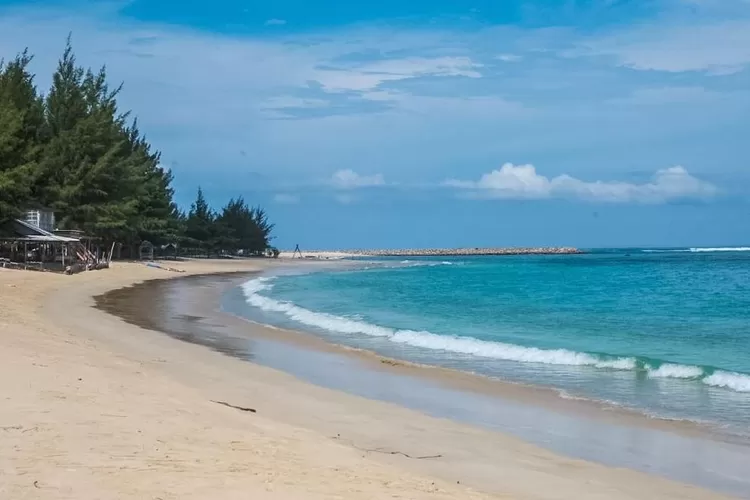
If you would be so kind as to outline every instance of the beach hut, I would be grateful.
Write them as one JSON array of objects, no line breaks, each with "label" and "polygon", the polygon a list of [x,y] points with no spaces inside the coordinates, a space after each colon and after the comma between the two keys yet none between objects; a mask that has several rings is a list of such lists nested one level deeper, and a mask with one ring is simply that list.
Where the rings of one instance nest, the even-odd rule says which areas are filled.
[{"label": "beach hut", "polygon": [[160,258],[166,258],[177,259],[179,251],[179,245],[175,242],[170,242],[160,246]]},{"label": "beach hut", "polygon": [[154,246],[150,241],[145,240],[141,242],[139,249],[139,256],[140,260],[147,260],[152,261],[154,258]]},{"label": "beach hut", "polygon": [[74,261],[76,256],[76,248],[81,244],[79,239],[56,235],[36,225],[27,219],[39,221],[49,228],[49,212],[38,212],[34,215],[27,211],[25,219],[12,219],[0,225],[0,264],[4,267],[18,267],[26,269],[51,269],[64,270],[67,263]]}]

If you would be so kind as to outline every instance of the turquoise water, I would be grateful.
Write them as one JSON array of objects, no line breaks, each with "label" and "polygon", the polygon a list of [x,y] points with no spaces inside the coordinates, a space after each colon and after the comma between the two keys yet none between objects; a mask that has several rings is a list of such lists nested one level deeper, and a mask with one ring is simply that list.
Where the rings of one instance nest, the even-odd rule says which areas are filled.
[{"label": "turquoise water", "polygon": [[585,255],[409,259],[385,259],[364,263],[362,269],[253,279],[243,286],[249,315],[268,323],[304,329],[335,342],[370,349],[389,356],[468,371],[515,382],[530,383],[557,388],[563,397],[598,399],[660,417],[704,421],[719,425],[732,432],[747,432],[750,422],[750,249],[722,250],[630,250],[599,250]]}]

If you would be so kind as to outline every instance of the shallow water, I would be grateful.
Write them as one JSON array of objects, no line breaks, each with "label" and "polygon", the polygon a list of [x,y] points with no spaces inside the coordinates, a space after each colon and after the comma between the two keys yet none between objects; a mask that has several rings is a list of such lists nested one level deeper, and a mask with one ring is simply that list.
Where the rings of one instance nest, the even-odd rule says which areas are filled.
[{"label": "shallow water", "polygon": [[585,255],[410,259],[384,259],[362,265],[364,269],[256,278],[242,285],[246,304],[241,313],[250,318],[280,326],[304,329],[334,342],[369,349],[388,356],[478,373],[501,379],[554,387],[565,397],[594,399],[638,410],[656,417],[704,422],[745,438],[750,430],[750,294],[750,253],[745,249],[697,249],[651,250],[605,250]]},{"label": "shallow water", "polygon": [[152,282],[109,293],[97,300],[99,306],[140,326],[164,332],[177,339],[205,346],[221,353],[282,370],[315,384],[370,398],[392,402],[439,417],[448,418],[508,433],[562,454],[620,467],[628,467],[743,497],[750,498],[750,481],[746,473],[750,450],[747,444],[726,442],[700,435],[689,435],[645,425],[622,425],[619,419],[600,418],[584,411],[564,411],[523,400],[509,399],[495,394],[455,388],[418,370],[409,375],[374,368],[372,364],[350,354],[329,352],[253,334],[253,326],[215,311],[214,303],[220,300],[223,310],[233,313],[247,312],[246,298],[236,278],[211,276]]}]

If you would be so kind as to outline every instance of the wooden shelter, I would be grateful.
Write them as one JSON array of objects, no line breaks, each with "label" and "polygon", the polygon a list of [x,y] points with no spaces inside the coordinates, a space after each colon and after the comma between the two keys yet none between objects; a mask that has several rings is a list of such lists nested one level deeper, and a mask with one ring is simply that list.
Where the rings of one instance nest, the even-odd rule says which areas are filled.
[{"label": "wooden shelter", "polygon": [[139,249],[139,260],[147,260],[152,261],[154,258],[154,245],[149,241],[145,240],[140,243]]},{"label": "wooden shelter", "polygon": [[13,219],[0,225],[0,264],[4,267],[18,267],[26,269],[37,269],[64,270],[66,266],[76,261],[78,247],[80,246],[80,239],[56,235],[25,220]]}]

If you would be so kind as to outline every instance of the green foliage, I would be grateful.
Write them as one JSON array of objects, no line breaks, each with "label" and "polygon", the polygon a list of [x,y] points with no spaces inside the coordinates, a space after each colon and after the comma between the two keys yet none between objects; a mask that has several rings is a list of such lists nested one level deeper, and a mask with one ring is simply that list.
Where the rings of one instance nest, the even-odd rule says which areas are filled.
[{"label": "green foliage", "polygon": [[243,198],[240,197],[236,199],[231,199],[216,219],[217,246],[226,251],[233,253],[241,252],[245,255],[263,255],[269,247],[270,235],[274,225],[269,223],[266,213],[260,207],[252,208],[248,207]]},{"label": "green foliage", "polygon": [[160,153],[153,150],[140,131],[136,120],[130,122],[129,114],[118,111],[117,98],[122,86],[109,88],[105,67],[96,72],[78,66],[69,38],[52,79],[52,85],[45,98],[38,93],[28,68],[33,58],[25,51],[6,63],[0,60],[0,221],[18,216],[20,210],[28,206],[45,206],[55,210],[59,227],[66,229],[80,229],[104,242],[120,242],[132,247],[145,239],[158,246],[178,242],[182,245],[200,249],[206,253],[242,253],[260,255],[266,252],[273,227],[262,208],[249,208],[242,198],[231,200],[218,216],[211,210],[200,189],[196,200],[187,216],[173,202],[172,173],[160,165]]},{"label": "green foliage", "polygon": [[249,208],[242,197],[231,199],[218,215],[209,206],[205,199],[202,189],[199,188],[196,200],[192,205],[185,221],[185,245],[199,249],[208,255],[212,253],[235,255],[240,254],[248,256],[252,255],[261,256],[265,254],[269,247],[273,225],[269,223],[265,212],[260,208]]},{"label": "green foliage", "polygon": [[185,223],[185,234],[188,244],[201,249],[208,254],[215,244],[216,229],[215,225],[216,217],[208,205],[204,197],[202,189],[199,187],[196,201],[192,205]]},{"label": "green foliage", "polygon": [[30,198],[33,174],[36,168],[42,145],[45,125],[42,102],[33,83],[33,77],[27,69],[33,58],[25,51],[7,64],[0,60],[0,221],[18,215],[20,204]]}]

